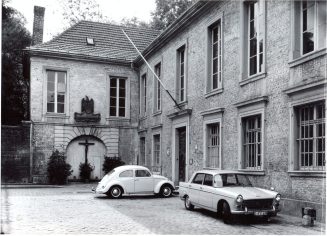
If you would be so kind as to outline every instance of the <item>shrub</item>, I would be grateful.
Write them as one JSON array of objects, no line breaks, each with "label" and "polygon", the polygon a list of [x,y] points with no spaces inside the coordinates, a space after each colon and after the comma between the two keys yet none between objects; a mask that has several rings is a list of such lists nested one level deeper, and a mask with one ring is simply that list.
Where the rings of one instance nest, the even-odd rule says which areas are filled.
[{"label": "shrub", "polygon": [[50,184],[66,184],[68,176],[70,176],[72,172],[71,167],[71,165],[67,164],[66,161],[66,157],[63,152],[62,154],[57,150],[52,153],[52,154],[49,161],[48,160],[47,167],[48,179]]},{"label": "shrub", "polygon": [[105,157],[105,159],[103,165],[103,169],[102,169],[105,173],[106,175],[109,172],[113,169],[117,167],[126,164],[122,161],[121,161],[119,157]]},{"label": "shrub", "polygon": [[89,180],[90,178],[91,173],[94,169],[94,165],[93,167],[90,163],[80,163],[79,167],[80,173],[80,175],[81,179],[85,181],[85,180]]}]

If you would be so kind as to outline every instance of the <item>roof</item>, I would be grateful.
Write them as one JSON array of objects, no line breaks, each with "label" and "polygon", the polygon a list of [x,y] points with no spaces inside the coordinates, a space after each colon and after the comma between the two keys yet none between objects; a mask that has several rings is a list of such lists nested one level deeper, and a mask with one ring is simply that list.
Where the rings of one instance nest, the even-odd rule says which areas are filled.
[{"label": "roof", "polygon": [[[95,22],[87,21],[81,21],[65,31],[61,34],[50,41],[37,45],[32,46],[26,49],[36,54],[52,54],[76,57],[80,57],[98,59],[126,62],[132,62],[138,55],[137,53],[122,31],[122,28],[136,45],[140,51],[143,51],[157,36],[160,32],[154,29],[134,27],[127,27],[119,25]],[[87,45],[86,41],[86,37],[94,39],[95,45]]]},{"label": "roof", "polygon": [[137,165],[121,165],[123,166],[116,167],[115,170],[119,171],[123,170],[138,169],[142,169],[147,170],[149,169],[143,166]]}]

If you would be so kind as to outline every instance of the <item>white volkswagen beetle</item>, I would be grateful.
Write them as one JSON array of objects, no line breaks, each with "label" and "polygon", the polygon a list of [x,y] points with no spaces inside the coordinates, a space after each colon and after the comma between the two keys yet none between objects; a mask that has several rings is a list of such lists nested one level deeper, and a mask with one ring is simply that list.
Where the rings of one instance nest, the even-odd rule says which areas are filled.
[{"label": "white volkswagen beetle", "polygon": [[134,165],[124,165],[114,169],[104,176],[95,189],[95,193],[105,194],[113,198],[119,198],[123,195],[144,194],[144,195],[151,194],[159,194],[164,197],[170,197],[174,190],[174,183],[167,178],[159,175],[155,175],[150,172],[148,168],[142,166]]}]

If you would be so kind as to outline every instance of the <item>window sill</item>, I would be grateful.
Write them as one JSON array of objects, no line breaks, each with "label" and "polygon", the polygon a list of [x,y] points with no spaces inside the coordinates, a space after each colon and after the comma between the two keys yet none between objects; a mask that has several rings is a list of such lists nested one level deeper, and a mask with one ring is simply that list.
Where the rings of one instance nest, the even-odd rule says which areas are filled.
[{"label": "window sill", "polygon": [[267,74],[268,73],[262,73],[254,75],[242,80],[242,81],[239,82],[240,86],[244,86],[245,85],[261,79],[265,78]]},{"label": "window sill", "polygon": [[152,116],[157,116],[162,114],[162,113],[161,109],[160,111],[157,111],[152,114]]},{"label": "window sill", "polygon": [[216,89],[206,93],[205,95],[205,99],[206,98],[219,94],[223,92],[223,88],[218,88],[220,89]]},{"label": "window sill", "polygon": [[47,113],[46,112],[45,117],[50,118],[62,118],[67,119],[70,117],[68,116],[64,113]]},{"label": "window sill", "polygon": [[248,175],[252,175],[263,176],[265,175],[265,171],[261,170],[256,170],[242,169],[238,169],[238,171],[240,171]]},{"label": "window sill", "polygon": [[326,178],[326,171],[288,171],[289,176],[292,177],[315,177]]},{"label": "window sill", "polygon": [[121,120],[125,121],[129,121],[130,119],[126,117],[110,117],[105,119],[107,120],[105,121],[114,121],[116,120],[123,121]]},{"label": "window sill", "polygon": [[288,63],[290,68],[300,65],[306,62],[310,61],[319,57],[327,54],[327,52],[326,48],[324,48],[319,50],[311,52],[293,60]]}]

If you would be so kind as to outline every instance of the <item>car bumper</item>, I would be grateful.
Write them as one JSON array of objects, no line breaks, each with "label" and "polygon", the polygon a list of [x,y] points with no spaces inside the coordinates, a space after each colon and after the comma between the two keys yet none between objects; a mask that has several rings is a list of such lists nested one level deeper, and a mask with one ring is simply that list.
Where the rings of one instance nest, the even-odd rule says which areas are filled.
[{"label": "car bumper", "polygon": [[277,214],[280,210],[274,206],[273,207],[272,209],[249,209],[245,208],[244,210],[231,210],[231,214],[240,215],[248,215],[265,216],[276,216]]}]

